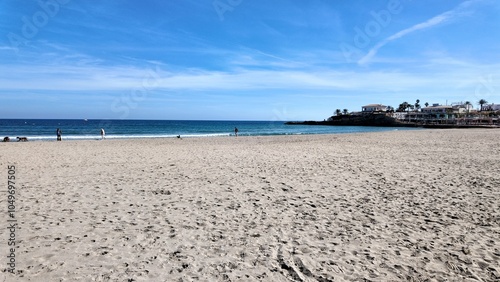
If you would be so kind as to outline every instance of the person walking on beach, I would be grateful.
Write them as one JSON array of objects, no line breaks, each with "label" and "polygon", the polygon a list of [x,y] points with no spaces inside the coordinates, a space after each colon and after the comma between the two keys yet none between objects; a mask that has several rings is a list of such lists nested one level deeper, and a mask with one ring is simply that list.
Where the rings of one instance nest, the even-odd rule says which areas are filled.
[{"label": "person walking on beach", "polygon": [[239,131],[237,127],[236,126],[234,130],[235,134],[236,138],[238,135],[238,131]]},{"label": "person walking on beach", "polygon": [[105,138],[105,132],[103,128],[101,128],[101,139],[104,140]]},{"label": "person walking on beach", "polygon": [[58,129],[57,127],[56,133],[57,137],[57,141],[62,141],[62,132],[59,127]]}]

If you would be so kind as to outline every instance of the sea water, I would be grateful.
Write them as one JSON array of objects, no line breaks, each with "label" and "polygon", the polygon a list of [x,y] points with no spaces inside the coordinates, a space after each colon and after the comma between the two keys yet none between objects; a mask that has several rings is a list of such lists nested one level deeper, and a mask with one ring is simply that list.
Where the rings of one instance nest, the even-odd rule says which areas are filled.
[{"label": "sea water", "polygon": [[247,136],[288,135],[311,134],[328,134],[370,132],[394,130],[413,130],[408,128],[397,128],[350,126],[326,126],[304,125],[287,125],[282,121],[210,121],[180,120],[65,120],[43,119],[0,119],[0,138],[7,137],[13,138],[18,137],[26,137],[30,140],[56,140],[56,129],[61,128],[63,140],[101,139],[100,132],[101,128],[105,129],[107,139],[155,138],[171,138],[179,136],[184,137],[199,137],[230,136],[234,135],[234,129],[238,127],[238,135]]}]

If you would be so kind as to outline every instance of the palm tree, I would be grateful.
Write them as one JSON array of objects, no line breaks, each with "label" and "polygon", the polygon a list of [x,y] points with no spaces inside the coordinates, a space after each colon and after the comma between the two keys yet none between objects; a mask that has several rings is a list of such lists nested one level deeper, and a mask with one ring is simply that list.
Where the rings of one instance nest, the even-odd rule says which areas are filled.
[{"label": "palm tree", "polygon": [[483,111],[483,105],[489,103],[484,99],[480,99],[478,103],[481,107],[481,111]]},{"label": "palm tree", "polygon": [[470,101],[466,101],[465,104],[467,112],[467,114],[469,114],[470,106],[471,108],[472,104]]},{"label": "palm tree", "polygon": [[414,105],[416,110],[418,111],[421,107],[419,103],[421,102],[419,101],[421,100],[417,99],[415,105]]},{"label": "palm tree", "polygon": [[335,112],[335,113],[338,117],[341,113],[341,110],[340,109],[336,109]]},{"label": "palm tree", "polygon": [[424,105],[426,106],[424,107],[428,107],[429,105],[429,103],[427,101]]},{"label": "palm tree", "polygon": [[346,115],[348,114],[348,109],[343,109],[343,114]]},{"label": "palm tree", "polygon": [[408,108],[409,107],[409,103],[407,102],[402,102],[404,103],[400,104],[397,111],[402,112],[406,111]]}]

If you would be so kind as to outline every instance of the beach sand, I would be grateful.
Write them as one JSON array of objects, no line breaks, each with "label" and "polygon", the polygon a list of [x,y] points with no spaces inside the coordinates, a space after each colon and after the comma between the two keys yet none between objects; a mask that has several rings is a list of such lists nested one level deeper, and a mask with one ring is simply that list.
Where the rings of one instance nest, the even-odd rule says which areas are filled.
[{"label": "beach sand", "polygon": [[7,273],[9,228],[0,230],[1,281],[500,281],[500,129],[469,129],[464,130],[428,130],[332,135],[121,140],[0,143],[2,223],[7,227],[7,166],[15,165],[16,187],[16,257],[15,274]]}]

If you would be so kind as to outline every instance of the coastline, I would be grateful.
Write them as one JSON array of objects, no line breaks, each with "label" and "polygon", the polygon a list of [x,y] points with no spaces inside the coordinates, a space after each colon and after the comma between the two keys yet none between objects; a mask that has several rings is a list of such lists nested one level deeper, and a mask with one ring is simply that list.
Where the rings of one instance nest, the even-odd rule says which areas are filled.
[{"label": "coastline", "polygon": [[[500,243],[498,179],[500,149],[498,143],[500,131],[484,129],[436,129],[345,134],[188,138],[130,139],[98,141],[32,142],[1,145],[0,166],[16,165],[18,184],[19,247],[17,274],[0,273],[13,280],[57,280],[80,281],[106,279],[117,281],[132,279],[139,281],[175,279],[214,281],[233,280],[275,281],[284,280],[406,280],[410,279],[457,280],[476,278],[488,281],[500,278]],[[2,229],[0,236],[6,238],[8,230]]]},{"label": "coastline", "polygon": [[329,120],[319,121],[285,122],[288,125],[310,125],[333,126],[360,126],[383,127],[396,127],[440,129],[444,129],[453,128],[457,129],[472,128],[500,128],[500,125],[497,119],[485,118],[475,120],[473,119],[466,120],[462,118],[458,119],[421,119],[403,120],[397,119],[385,113],[365,113],[360,115],[332,116]]}]

